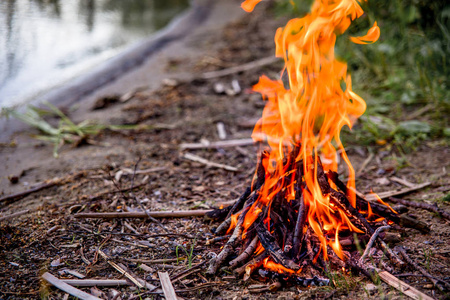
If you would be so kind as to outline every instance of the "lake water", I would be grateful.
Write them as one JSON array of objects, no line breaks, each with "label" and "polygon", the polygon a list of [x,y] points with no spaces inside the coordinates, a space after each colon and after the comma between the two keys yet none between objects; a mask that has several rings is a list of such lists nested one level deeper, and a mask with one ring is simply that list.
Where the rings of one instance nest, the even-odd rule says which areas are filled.
[{"label": "lake water", "polygon": [[0,0],[0,107],[21,105],[28,102],[38,95],[88,70],[118,53],[132,44],[140,41],[167,25],[171,20],[188,6],[188,0]]}]

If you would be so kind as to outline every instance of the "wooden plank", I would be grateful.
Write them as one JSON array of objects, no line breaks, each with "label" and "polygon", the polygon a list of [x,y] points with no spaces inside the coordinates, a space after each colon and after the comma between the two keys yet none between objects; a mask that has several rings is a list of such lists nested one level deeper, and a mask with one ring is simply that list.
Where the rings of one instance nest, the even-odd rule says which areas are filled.
[{"label": "wooden plank", "polygon": [[83,300],[101,300],[101,299],[85,292],[78,289],[66,283],[47,272],[45,272],[42,276],[42,278],[54,286],[63,291],[73,296]]},{"label": "wooden plank", "polygon": [[171,281],[169,276],[167,272],[158,272],[158,275],[160,279],[162,289],[166,300],[177,300],[177,297]]}]

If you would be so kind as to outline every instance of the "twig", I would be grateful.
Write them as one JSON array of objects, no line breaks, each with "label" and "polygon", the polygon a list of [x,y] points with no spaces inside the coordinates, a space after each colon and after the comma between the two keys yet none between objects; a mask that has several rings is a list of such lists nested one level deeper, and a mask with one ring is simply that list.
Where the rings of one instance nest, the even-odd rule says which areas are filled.
[{"label": "twig", "polygon": [[75,297],[85,300],[101,300],[101,299],[85,292],[78,289],[66,283],[47,272],[45,272],[42,276],[42,278],[54,286],[63,291]]},{"label": "twig", "polygon": [[[412,188],[406,188],[398,190],[378,193],[377,194],[381,199],[385,199],[390,197],[395,196],[406,194],[423,188],[428,186],[432,183],[428,182],[420,184],[416,185]],[[364,197],[367,201],[375,201],[377,200],[376,196],[372,194],[369,194]]]},{"label": "twig", "polygon": [[27,210],[20,211],[6,216],[0,217],[0,222],[6,220],[20,216],[28,213],[29,212],[28,208]]},{"label": "twig", "polygon": [[118,265],[114,262],[110,260],[110,259],[102,250],[98,249],[98,253],[106,260],[109,265],[110,265],[123,275],[127,277],[130,280],[139,288],[144,288],[144,285],[143,285],[129,273],[124,269]]},{"label": "twig", "polygon": [[444,292],[445,290],[442,286],[437,283],[442,282],[447,288],[447,290],[450,286],[448,283],[441,280],[438,280],[435,278],[424,269],[415,263],[406,253],[404,248],[402,247],[398,247],[399,252],[408,263],[420,272],[432,282],[435,287],[437,287],[440,291]]},{"label": "twig", "polygon": [[420,300],[432,300],[434,299],[425,294],[421,292],[397,278],[393,275],[386,271],[382,271],[378,273],[379,277],[385,282],[391,286],[397,289],[406,295],[413,299]]},{"label": "twig", "polygon": [[173,283],[182,279],[196,272],[200,271],[200,268],[207,263],[207,260],[204,261],[197,264],[191,268],[182,272],[172,276],[172,283]]},{"label": "twig", "polygon": [[223,148],[230,147],[243,146],[252,145],[255,143],[253,139],[249,138],[245,138],[247,139],[226,140],[207,143],[183,143],[179,145],[182,150],[187,149],[199,149],[218,148]]},{"label": "twig", "polygon": [[371,153],[369,155],[363,163],[356,173],[356,176],[360,175],[366,168],[367,166],[373,158],[375,154]]},{"label": "twig", "polygon": [[158,272],[158,275],[160,279],[162,290],[163,288],[164,295],[166,299],[167,300],[177,300],[177,297],[169,276],[167,272]]},{"label": "twig", "polygon": [[436,205],[431,205],[429,204],[416,202],[392,197],[389,197],[389,201],[396,203],[403,204],[403,205],[411,207],[424,209],[438,214],[442,217],[447,219],[450,220],[450,213],[440,208]]},{"label": "twig", "polygon": [[[120,218],[148,218],[147,212],[111,212],[109,213],[78,213],[74,215],[74,218],[103,218],[107,219]],[[212,210],[192,210],[190,211],[152,211],[148,212],[152,217],[157,218],[175,218],[190,217],[203,216]]]},{"label": "twig", "polygon": [[202,79],[211,79],[215,78],[222,77],[250,70],[255,68],[264,66],[269,65],[278,61],[279,61],[279,58],[272,56],[264,58],[244,64],[237,66],[221,70],[208,72],[204,73],[199,77]]},{"label": "twig", "polygon": [[395,176],[391,176],[390,178],[389,176],[389,180],[399,183],[410,188],[414,188],[416,186],[415,184],[403,179],[399,178]]},{"label": "twig", "polygon": [[102,279],[98,280],[90,279],[63,279],[62,281],[72,286],[88,287],[91,286],[115,286],[132,285],[129,281],[125,280],[108,280]]},{"label": "twig", "polygon": [[56,185],[61,181],[57,180],[50,180],[52,181],[46,183],[42,183],[33,188],[29,189],[29,190],[16,193],[4,196],[0,198],[0,203],[15,200],[18,198],[22,198],[31,194],[35,192],[37,192],[43,189],[51,187]]},{"label": "twig", "polygon": [[[167,233],[169,233],[169,230],[158,220],[151,216],[148,210],[146,210],[142,203],[134,194],[131,189],[131,192],[130,193],[132,198],[136,201],[139,206],[147,215],[150,220],[155,223],[162,229]],[[141,159],[141,157],[140,156],[134,167],[134,169],[131,181],[131,188],[134,186],[134,181],[138,165]]]},{"label": "twig", "polygon": [[365,258],[367,257],[371,249],[379,234],[383,231],[392,228],[389,226],[382,226],[378,228],[377,228],[371,237],[369,241],[363,254],[359,260],[360,265],[361,264],[364,263]]},{"label": "twig", "polygon": [[225,169],[225,170],[234,172],[238,171],[238,169],[234,167],[228,165],[212,162],[199,156],[195,155],[191,153],[185,153],[182,157],[184,158],[192,161],[201,163],[207,166]]},{"label": "twig", "polygon": [[82,199],[84,198],[90,200],[90,201],[97,200],[102,197],[106,195],[112,194],[121,193],[127,192],[141,187],[146,185],[148,183],[141,183],[141,184],[128,188],[121,189],[112,191],[101,192],[89,197],[82,197]]},{"label": "twig", "polygon": [[255,236],[247,248],[237,257],[228,263],[233,268],[237,267],[240,264],[244,262],[252,255],[256,248],[257,244],[259,240],[258,236]]}]

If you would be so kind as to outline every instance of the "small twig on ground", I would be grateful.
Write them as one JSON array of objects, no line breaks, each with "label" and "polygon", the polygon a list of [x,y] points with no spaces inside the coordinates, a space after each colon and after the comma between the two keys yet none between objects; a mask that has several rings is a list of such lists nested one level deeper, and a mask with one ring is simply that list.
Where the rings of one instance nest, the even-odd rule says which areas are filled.
[{"label": "small twig on ground", "polygon": [[139,288],[141,289],[144,288],[144,285],[143,285],[135,278],[129,273],[124,269],[118,265],[114,262],[110,260],[110,259],[102,250],[98,249],[98,253],[106,260],[109,265],[110,265],[123,275],[125,276]]},{"label": "small twig on ground", "polygon": [[106,286],[111,287],[115,286],[132,285],[132,283],[126,280],[112,280],[102,279],[98,280],[94,279],[63,279],[62,281],[72,286],[86,287],[95,286]]},{"label": "small twig on ground", "polygon": [[[395,196],[406,194],[423,188],[428,186],[432,184],[429,182],[428,182],[416,185],[412,188],[406,188],[398,190],[384,192],[378,193],[377,194],[381,199],[385,199],[390,197]],[[376,201],[377,199],[375,195],[373,194],[369,194],[364,196],[365,200],[370,201]]]},{"label": "small twig on ground", "polygon": [[159,259],[149,260],[143,259],[139,259],[121,258],[124,260],[132,262],[135,262],[149,264],[156,264],[176,262],[186,259],[185,257],[179,257],[181,258],[169,259]]},{"label": "small twig on ground", "polygon": [[378,276],[386,283],[402,292],[404,294],[413,299],[420,300],[432,300],[434,299],[416,289],[413,287],[400,280],[393,275],[386,271],[382,271],[378,273]]},{"label": "small twig on ground", "polygon": [[[109,213],[78,213],[74,215],[74,218],[103,218],[107,219],[120,218],[148,218],[147,212],[111,212]],[[157,218],[172,218],[193,217],[202,216],[213,210],[193,210],[191,211],[152,211],[148,212],[152,217]]]},{"label": "small twig on ground", "polygon": [[207,143],[184,143],[180,144],[180,145],[181,150],[188,149],[199,149],[218,148],[224,148],[228,147],[245,146],[252,145],[255,143],[253,139],[249,138],[245,138],[247,139],[226,140]]},{"label": "small twig on ground", "polygon": [[410,188],[414,188],[416,186],[415,184],[403,179],[399,178],[395,176],[391,176],[390,178],[389,176],[389,180],[399,183]]},{"label": "small twig on ground", "polygon": [[228,171],[236,172],[239,170],[235,167],[233,167],[228,165],[212,162],[199,156],[195,155],[191,153],[186,153],[182,155],[183,158],[196,162],[198,162],[207,166],[212,167],[220,168],[224,169]]},{"label": "small twig on ground", "polygon": [[435,287],[439,289],[440,291],[444,292],[445,290],[443,286],[439,284],[439,282],[443,283],[447,289],[450,289],[450,284],[444,281],[440,280],[438,280],[435,278],[424,269],[415,263],[406,253],[405,249],[403,247],[399,247],[397,248],[402,256],[407,262],[431,281]]},{"label": "small twig on ground", "polygon": [[57,185],[60,181],[58,180],[51,180],[50,182],[42,183],[26,191],[24,191],[4,196],[0,198],[0,203],[5,202],[16,200],[17,200],[38,191]]},{"label": "small twig on ground", "polygon": [[255,68],[264,66],[272,64],[280,60],[279,58],[272,56],[268,57],[266,57],[261,59],[244,64],[237,66],[221,70],[208,72],[204,73],[199,77],[202,79],[211,79],[215,78],[222,77],[238,73],[250,70]]},{"label": "small twig on ground", "polygon": [[408,200],[401,199],[392,197],[389,197],[389,201],[411,207],[424,209],[438,214],[442,217],[448,220],[450,220],[450,213],[438,207],[436,204],[432,205],[425,203],[421,203]]},{"label": "small twig on ground", "polygon": [[370,239],[363,254],[359,260],[359,264],[363,264],[365,259],[368,255],[371,249],[379,234],[383,231],[392,228],[389,226],[382,226],[378,228],[377,228]]},{"label": "small twig on ground", "polygon": [[167,272],[158,272],[158,276],[159,276],[162,289],[166,300],[177,300],[177,297],[171,281],[169,276]]},{"label": "small twig on ground", "polygon": [[[134,194],[131,189],[131,191],[130,193],[132,198],[136,201],[139,206],[147,215],[150,220],[155,223],[162,229],[167,233],[169,233],[169,230],[158,220],[151,216],[148,210],[146,209],[145,208],[142,203]],[[131,187],[133,187],[134,183],[134,181],[138,165],[141,159],[141,157],[140,156],[134,167],[133,175],[131,181]]]},{"label": "small twig on ground", "polygon": [[173,283],[182,279],[186,277],[187,276],[191,275],[191,274],[199,271],[201,267],[207,263],[207,260],[204,261],[199,263],[193,266],[190,269],[183,271],[180,273],[173,275],[172,278],[171,277]]},{"label": "small twig on ground", "polygon": [[[101,192],[89,197],[85,197],[84,199],[87,199],[91,201],[100,199],[101,198],[106,195],[112,194],[121,193],[127,192],[141,187],[147,185],[147,183],[142,183],[135,186],[129,188],[125,188],[118,190],[111,191]],[[82,198],[83,200],[83,197]]]},{"label": "small twig on ground", "polygon": [[356,176],[358,176],[365,170],[367,166],[370,162],[373,159],[374,155],[375,154],[371,153],[369,155],[363,163],[356,173]]},{"label": "small twig on ground", "polygon": [[12,214],[1,217],[0,218],[0,222],[3,221],[13,218],[26,214],[30,211],[28,209],[26,210],[20,211]]},{"label": "small twig on ground", "polygon": [[42,276],[42,278],[54,286],[63,291],[75,297],[85,300],[101,300],[101,299],[85,292],[78,289],[66,283],[47,272],[45,272]]}]

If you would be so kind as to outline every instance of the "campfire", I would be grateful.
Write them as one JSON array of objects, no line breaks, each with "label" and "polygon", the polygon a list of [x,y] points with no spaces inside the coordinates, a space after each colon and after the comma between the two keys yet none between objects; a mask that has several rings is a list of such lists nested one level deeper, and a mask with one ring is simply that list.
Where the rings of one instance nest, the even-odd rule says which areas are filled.
[{"label": "campfire", "polygon": [[[228,266],[245,279],[256,273],[261,279],[274,279],[279,282],[291,281],[304,286],[329,284],[326,274],[330,268],[346,270],[350,268],[358,268],[369,274],[372,269],[365,264],[366,252],[362,257],[356,249],[358,242],[368,242],[367,252],[375,243],[396,266],[404,264],[388,247],[378,234],[399,218],[396,212],[379,198],[370,203],[358,195],[355,188],[355,173],[340,138],[340,131],[344,125],[351,127],[364,112],[366,107],[364,100],[352,91],[351,77],[347,73],[347,65],[335,58],[334,51],[336,40],[350,25],[353,20],[362,16],[364,12],[356,0],[335,1],[315,1],[309,14],[301,18],[290,20],[285,27],[277,30],[275,38],[276,56],[284,59],[283,79],[273,80],[263,75],[253,89],[267,100],[262,116],[254,128],[253,138],[257,140],[262,136],[266,137],[268,148],[262,149],[252,183],[232,206],[213,211],[209,217],[223,221],[215,232],[217,236],[230,235],[220,253],[209,262],[208,274],[216,274],[220,266]],[[381,34],[376,22],[364,37],[351,37],[352,42],[363,44],[375,42]],[[337,171],[340,158],[348,169],[348,179],[345,184],[338,177]],[[241,5],[249,13],[259,1],[246,1]]]}]

